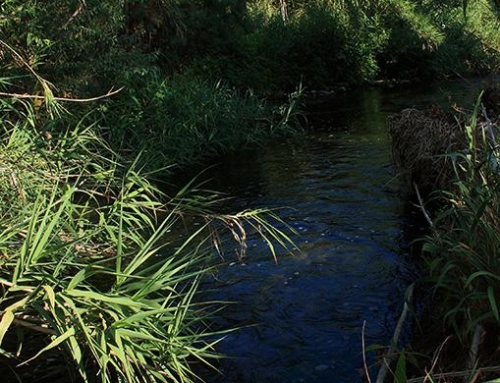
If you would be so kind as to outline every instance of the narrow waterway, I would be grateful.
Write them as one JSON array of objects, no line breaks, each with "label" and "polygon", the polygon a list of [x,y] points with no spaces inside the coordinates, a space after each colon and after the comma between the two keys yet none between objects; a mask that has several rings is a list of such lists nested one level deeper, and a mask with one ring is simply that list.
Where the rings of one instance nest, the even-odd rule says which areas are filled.
[{"label": "narrow waterway", "polygon": [[[362,354],[362,326],[366,321],[365,340],[367,345],[389,343],[402,308],[405,290],[418,274],[408,252],[408,244],[415,234],[415,222],[398,193],[398,183],[391,165],[386,116],[407,107],[427,107],[433,103],[449,104],[449,99],[472,103],[478,84],[458,82],[431,89],[412,89],[386,92],[379,89],[372,89],[348,95],[318,107],[309,121],[314,126],[299,142],[275,142],[258,150],[224,159],[213,171],[213,187],[235,196],[230,209],[266,207],[279,209],[279,215],[299,233],[293,237],[299,249],[291,255],[281,250],[277,264],[273,261],[262,240],[251,238],[247,258],[239,262],[230,258],[204,287],[206,298],[231,301],[221,313],[216,323],[222,327],[237,327],[241,328],[227,335],[217,346],[217,350],[232,357],[219,362],[222,374],[213,374],[206,378],[209,383],[329,383],[336,382],[355,383],[364,381]],[[367,360],[372,364],[375,360],[370,352]],[[373,366],[372,372],[376,375],[377,367]]]}]

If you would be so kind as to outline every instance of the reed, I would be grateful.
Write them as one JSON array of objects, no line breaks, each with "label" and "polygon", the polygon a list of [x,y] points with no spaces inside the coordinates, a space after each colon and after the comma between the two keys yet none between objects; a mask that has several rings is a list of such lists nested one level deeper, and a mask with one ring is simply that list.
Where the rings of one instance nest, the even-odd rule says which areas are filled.
[{"label": "reed", "polygon": [[[15,101],[2,102],[0,151],[0,355],[10,359],[16,370],[42,362],[45,355],[56,351],[61,353],[78,376],[86,382],[93,381],[96,374],[100,382],[192,382],[197,378],[192,367],[196,362],[211,365],[219,356],[213,347],[226,330],[216,332],[210,331],[209,320],[222,303],[195,300],[199,281],[214,265],[214,252],[223,247],[218,241],[220,230],[230,230],[243,249],[248,229],[256,231],[267,241],[274,256],[274,246],[291,244],[286,234],[271,225],[269,219],[280,219],[265,209],[222,215],[212,211],[219,198],[212,192],[197,190],[194,183],[183,188],[175,195],[167,196],[151,182],[137,160],[130,162],[111,150],[96,124],[86,125],[87,116],[75,125],[69,124],[64,113],[40,121],[31,103]],[[203,224],[188,228],[179,247],[171,233],[186,222],[188,216]]]},{"label": "reed", "polygon": [[[429,221],[429,234],[418,240],[421,245],[427,273],[415,286],[431,292],[428,318],[436,324],[435,333],[448,335],[434,357],[421,364],[421,357],[416,358],[419,370],[425,363],[426,376],[410,381],[447,381],[455,379],[472,382],[484,381],[495,378],[498,370],[495,366],[498,355],[498,335],[500,328],[500,314],[498,304],[500,289],[500,179],[498,135],[498,116],[489,116],[480,96],[470,117],[457,117],[452,127],[448,121],[440,122],[441,114],[432,119],[439,129],[428,124],[407,127],[417,131],[404,133],[411,136],[428,137],[426,144],[414,141],[416,148],[431,146],[433,150],[446,142],[447,151],[442,148],[442,154],[427,150],[420,153],[428,165],[426,171],[420,173],[425,179],[426,185],[434,185],[434,190],[425,201],[420,200],[421,207]],[[408,376],[406,366],[398,365],[398,375]],[[429,115],[416,119],[416,125],[431,120]],[[415,162],[401,161],[399,163],[413,166]],[[409,114],[417,111],[403,111],[402,118]],[[440,134],[447,135],[437,140],[432,138]],[[432,135],[424,135],[432,128]],[[399,126],[396,119],[392,126]],[[433,146],[433,141],[439,142],[437,146]]]},{"label": "reed", "polygon": [[487,116],[483,109],[482,119],[479,102],[473,114],[463,131],[468,146],[460,152],[448,154],[453,170],[452,185],[450,189],[437,192],[433,197],[440,200],[442,208],[434,215],[434,231],[425,238],[423,251],[428,254],[427,258],[430,275],[435,284],[435,293],[441,293],[447,310],[444,318],[461,337],[471,336],[477,326],[487,327],[491,323],[498,327],[500,320],[497,299],[500,289],[498,273],[500,269],[499,255],[500,243],[500,201],[499,197],[500,177],[498,166],[498,147],[496,143],[496,127]]}]

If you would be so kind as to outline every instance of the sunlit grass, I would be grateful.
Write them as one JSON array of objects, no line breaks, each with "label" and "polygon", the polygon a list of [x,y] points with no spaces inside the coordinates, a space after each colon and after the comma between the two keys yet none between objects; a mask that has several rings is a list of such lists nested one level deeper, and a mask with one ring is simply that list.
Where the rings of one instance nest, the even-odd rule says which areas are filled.
[{"label": "sunlit grass", "polygon": [[[209,329],[209,319],[221,303],[194,300],[200,278],[212,267],[214,251],[221,248],[219,230],[228,230],[244,253],[247,229],[260,233],[276,258],[275,246],[291,246],[291,239],[270,224],[270,219],[280,219],[265,209],[222,215],[212,211],[219,198],[214,193],[198,190],[195,184],[189,184],[175,195],[167,196],[151,183],[138,166],[140,161],[129,163],[111,150],[92,125],[64,126],[64,115],[40,125],[30,104],[3,104],[0,144],[0,334],[0,353],[19,366],[30,365],[50,351],[60,349],[84,381],[91,381],[96,374],[101,382],[190,382],[197,379],[191,363],[211,364],[219,356],[213,346],[224,332],[214,333]],[[178,238],[171,238],[172,229],[185,222],[186,217],[195,217],[200,226],[188,227],[180,246],[169,246]],[[30,334],[44,335],[45,342],[32,342]]]}]

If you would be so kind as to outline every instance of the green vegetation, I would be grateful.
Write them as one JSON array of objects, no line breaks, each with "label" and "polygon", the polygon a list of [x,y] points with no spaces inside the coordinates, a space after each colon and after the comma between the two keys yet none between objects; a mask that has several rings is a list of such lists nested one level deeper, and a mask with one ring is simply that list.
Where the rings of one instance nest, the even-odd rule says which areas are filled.
[{"label": "green vegetation", "polygon": [[[500,55],[499,19],[497,7],[493,1],[483,0],[474,1],[382,0],[375,1],[345,0],[286,1],[266,0],[179,0],[137,1],[125,0],[112,2],[66,0],[62,3],[50,1],[40,8],[34,0],[9,0],[0,5],[0,25],[3,39],[21,52],[31,66],[40,70],[47,79],[57,84],[65,93],[82,96],[101,94],[112,87],[126,86],[124,96],[128,100],[136,96],[142,103],[143,91],[151,96],[155,84],[161,86],[166,75],[180,74],[189,78],[198,77],[204,79],[189,86],[206,86],[203,81],[208,79],[211,87],[220,80],[242,92],[252,89],[260,94],[295,90],[300,82],[311,88],[334,88],[338,86],[353,86],[379,78],[427,79],[475,73],[489,73],[497,68]],[[14,60],[10,69],[19,71],[19,60]]]},{"label": "green vegetation", "polygon": [[[285,18],[279,6],[284,2],[260,0],[248,2],[246,15],[232,11],[224,15],[223,1],[203,2],[218,14],[217,20],[225,25],[224,31],[233,31],[227,39],[225,34],[210,35],[210,31],[221,31],[213,26],[213,20],[196,18],[196,26],[202,30],[208,30],[202,43],[196,44],[197,33],[186,36],[185,51],[187,56],[192,58],[192,69],[196,74],[208,73],[217,78],[224,78],[243,88],[249,87],[264,92],[280,90],[292,90],[300,80],[307,87],[315,89],[335,88],[341,86],[355,86],[378,78],[423,80],[475,73],[489,73],[497,68],[500,55],[500,41],[497,31],[499,26],[496,6],[491,2],[484,0],[466,3],[466,13],[462,1],[425,1],[389,0],[369,1],[345,0],[287,1]],[[186,25],[192,25],[187,15]],[[189,12],[197,8],[194,4]]]},{"label": "green vegetation", "polygon": [[[231,215],[217,215],[209,210],[218,203],[217,196],[192,187],[184,188],[175,196],[166,196],[154,186],[134,163],[130,164],[111,150],[104,140],[95,134],[95,126],[82,124],[70,125],[48,135],[48,129],[37,131],[32,124],[36,118],[29,104],[19,102],[2,104],[1,176],[0,284],[2,288],[0,330],[1,354],[24,365],[59,346],[76,372],[86,381],[97,373],[101,382],[191,381],[194,377],[189,364],[198,361],[207,363],[216,356],[212,349],[215,334],[208,331],[208,320],[217,303],[194,303],[197,282],[210,269],[214,251],[211,244],[219,238],[217,231],[230,230],[243,248],[247,229],[258,230],[274,252],[273,243],[286,244],[289,240],[267,222],[277,218],[267,210],[247,211]],[[202,224],[186,234],[180,244],[171,231],[184,222],[194,220]],[[35,333],[43,334],[47,339],[41,343]],[[48,128],[61,122],[56,119],[48,122]]]},{"label": "green vegetation", "polygon": [[[461,74],[488,73],[498,68],[500,49],[497,9],[494,2],[381,0],[372,2],[357,0],[276,1],[264,0],[121,0],[117,1],[77,0],[51,1],[7,0],[0,3],[0,111],[2,132],[0,138],[0,288],[0,354],[23,364],[60,348],[80,378],[88,382],[93,373],[103,382],[194,381],[192,362],[210,363],[214,338],[205,322],[218,305],[194,303],[197,283],[210,267],[211,243],[218,249],[216,230],[229,230],[244,249],[247,229],[258,232],[270,246],[292,244],[288,237],[268,223],[280,218],[265,210],[250,211],[229,215],[216,215],[217,198],[210,193],[186,187],[173,196],[164,195],[151,181],[174,167],[182,167],[214,155],[272,139],[282,139],[297,132],[301,84],[308,89],[343,88],[382,78],[424,80]],[[464,281],[456,310],[446,317],[460,328],[460,321],[471,320],[472,325],[498,320],[496,276],[493,270],[457,269],[460,262],[482,252],[470,245],[455,248],[453,265],[432,263],[442,287],[448,278]],[[480,242],[496,243],[496,226],[481,227],[483,214],[496,215],[496,207],[486,209],[486,204],[496,201],[495,179],[476,170],[476,157],[465,157],[456,163],[457,177],[467,173],[476,184],[458,184],[457,194],[449,198],[462,204],[442,216],[459,215],[455,218],[481,233]],[[184,242],[174,251],[169,231],[189,223]],[[451,240],[440,236],[425,247],[438,249]],[[476,265],[486,261],[478,256]],[[436,222],[448,222],[440,216]]]},{"label": "green vegetation", "polygon": [[[423,117],[414,110],[412,115],[417,117],[414,126],[399,125],[411,129],[413,133],[397,133],[421,138],[413,143],[432,148],[441,148],[441,154],[434,154],[434,159],[425,151],[413,157],[413,177],[421,180],[428,185],[434,182],[435,188],[424,203],[420,197],[419,203],[429,224],[429,234],[417,241],[422,250],[426,273],[411,289],[421,289],[428,292],[428,307],[425,320],[428,324],[416,331],[416,338],[429,337],[428,341],[421,339],[414,342],[422,347],[436,347],[436,353],[431,357],[425,349],[426,355],[405,351],[401,353],[396,370],[397,381],[406,381],[410,370],[426,371],[428,381],[483,381],[498,376],[499,369],[497,365],[499,344],[500,318],[498,299],[500,292],[499,264],[500,234],[500,185],[498,133],[498,112],[496,103],[489,109],[487,101],[480,98],[471,116],[456,116],[454,124],[450,124],[449,116],[436,115]],[[496,95],[497,89],[488,89],[489,94]],[[412,368],[407,370],[406,362],[411,362]],[[410,164],[409,159],[402,163],[403,167]],[[424,136],[428,142],[420,143]],[[429,124],[435,125],[429,130]]]},{"label": "green vegetation", "polygon": [[[192,366],[218,357],[213,347],[222,334],[210,331],[209,317],[220,308],[221,302],[198,303],[196,296],[197,285],[218,258],[213,255],[222,248],[218,242],[221,231],[229,231],[244,253],[247,232],[257,232],[268,244],[273,257],[275,245],[290,246],[292,241],[268,222],[281,222],[273,213],[264,209],[222,215],[214,213],[221,202],[216,193],[200,190],[193,184],[168,197],[151,182],[156,177],[165,177],[173,166],[182,167],[212,155],[294,132],[295,95],[282,105],[270,106],[249,92],[243,96],[221,82],[186,76],[166,76],[155,61],[156,53],[149,52],[143,43],[124,43],[125,12],[134,4],[74,3],[62,7],[54,2],[39,10],[35,2],[2,2],[0,50],[5,77],[1,79],[0,196],[1,200],[0,261],[1,308],[0,319],[0,354],[16,368],[14,374],[24,381],[34,363],[47,366],[48,379],[58,378],[59,368],[52,375],[45,355],[61,351],[72,373],[77,380],[111,382],[189,382],[197,379]],[[53,18],[69,16],[67,23],[55,26]],[[98,16],[96,31],[89,28]],[[181,240],[171,233],[184,233]]]},{"label": "green vegetation", "polygon": [[473,333],[474,329],[479,325],[486,327],[488,322],[496,322],[500,325],[500,317],[496,301],[500,287],[497,273],[500,267],[498,254],[500,241],[499,213],[500,205],[499,195],[498,148],[496,143],[494,126],[485,122],[479,123],[475,114],[465,128],[468,146],[462,153],[449,154],[454,171],[451,190],[444,190],[439,193],[440,205],[444,206],[435,214],[433,235],[426,238],[423,250],[429,254],[429,267],[431,276],[435,282],[436,290],[443,289],[447,291],[443,296],[444,307],[453,307],[444,317],[462,339]]},{"label": "green vegetation", "polygon": [[277,106],[267,105],[251,93],[241,98],[235,91],[220,83],[214,84],[208,81],[184,76],[165,79],[156,78],[135,91],[118,95],[111,106],[101,106],[99,112],[99,123],[107,129],[107,139],[111,146],[132,153],[141,152],[141,162],[147,164],[148,168],[157,169],[165,166],[191,164],[226,151],[235,151],[246,145],[255,145],[271,138],[282,138],[297,131],[297,94],[292,94],[287,103]]},{"label": "green vegetation", "polygon": [[[424,241],[423,247],[429,272],[429,281],[433,287],[433,296],[440,301],[438,317],[443,318],[445,326],[450,329],[464,347],[462,356],[457,358],[471,370],[494,365],[497,358],[498,340],[496,335],[500,328],[500,317],[497,303],[500,292],[499,267],[500,231],[499,220],[500,214],[498,158],[499,154],[496,139],[497,130],[486,114],[485,108],[481,114],[479,103],[474,113],[463,129],[468,146],[462,152],[449,154],[452,167],[452,186],[447,190],[440,191],[435,197],[442,208],[434,214],[432,232]],[[484,337],[485,341],[480,342],[478,337]],[[476,371],[470,373],[472,378]]]}]

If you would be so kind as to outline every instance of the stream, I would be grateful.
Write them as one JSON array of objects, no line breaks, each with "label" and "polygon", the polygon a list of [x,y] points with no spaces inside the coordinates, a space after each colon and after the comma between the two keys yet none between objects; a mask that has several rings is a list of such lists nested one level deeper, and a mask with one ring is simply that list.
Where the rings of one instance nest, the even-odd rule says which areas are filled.
[{"label": "stream", "polygon": [[[330,383],[334,382],[359,383],[364,381],[362,342],[362,327],[365,322],[365,345],[389,345],[403,306],[405,290],[417,277],[418,270],[409,252],[409,243],[421,231],[416,214],[401,198],[397,179],[391,166],[389,141],[386,122],[387,116],[408,107],[426,108],[434,103],[449,105],[450,99],[472,105],[480,82],[455,81],[439,86],[386,91],[374,88],[344,95],[315,108],[309,118],[310,128],[302,140],[290,142],[274,142],[259,149],[224,158],[210,171],[211,186],[235,197],[230,203],[231,210],[262,207],[277,209],[281,218],[298,231],[292,238],[299,248],[291,254],[279,248],[278,262],[274,262],[264,241],[251,236],[246,258],[238,261],[229,248],[227,260],[210,280],[202,286],[204,298],[231,301],[219,314],[216,324],[222,328],[235,327],[239,329],[226,335],[216,350],[231,357],[218,362],[221,374],[210,374],[205,378],[208,383]],[[373,353],[367,354],[373,381],[378,370]],[[406,327],[401,342],[408,340],[411,325]]]}]

